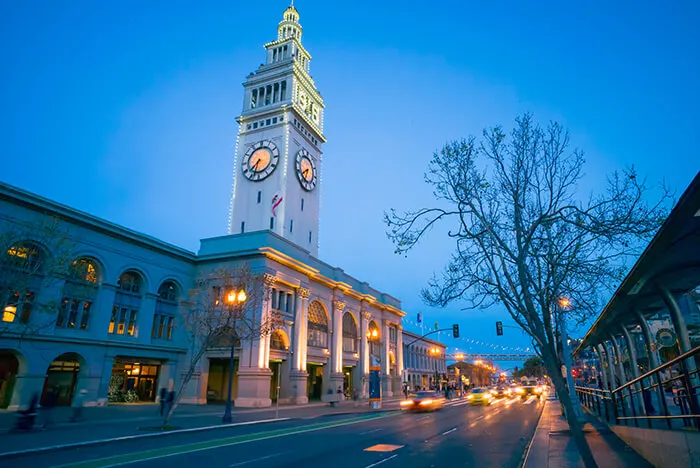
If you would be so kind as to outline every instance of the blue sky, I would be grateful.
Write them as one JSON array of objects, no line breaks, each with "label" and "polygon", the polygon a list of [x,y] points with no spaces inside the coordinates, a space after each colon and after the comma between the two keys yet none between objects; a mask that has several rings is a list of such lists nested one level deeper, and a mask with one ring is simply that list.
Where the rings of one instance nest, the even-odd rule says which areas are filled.
[{"label": "blue sky", "polygon": [[[433,272],[440,270],[451,250],[438,230],[406,258],[395,256],[381,220],[384,209],[419,207],[431,203],[431,193],[422,178],[432,152],[449,140],[479,133],[483,127],[511,123],[518,113],[530,110],[541,123],[555,118],[571,130],[573,144],[587,152],[585,189],[599,187],[605,173],[633,164],[656,181],[663,178],[680,193],[700,168],[696,139],[700,98],[700,8],[696,2],[585,2],[574,5],[569,2],[364,1],[340,2],[297,0],[306,46],[313,56],[310,70],[327,103],[320,242],[320,258],[401,299],[412,320],[422,310],[428,323],[460,323],[463,335],[478,341],[516,347],[530,346],[517,330],[506,329],[506,337],[495,337],[494,320],[505,317],[500,310],[465,312],[457,304],[445,310],[431,310],[420,302],[419,291]],[[0,7],[0,136],[3,142],[1,180],[195,251],[200,238],[225,234],[238,115],[242,102],[242,80],[264,60],[263,43],[276,38],[276,26],[288,2],[189,1],[55,2],[4,2]],[[463,350],[487,351],[485,346],[445,340]]]}]

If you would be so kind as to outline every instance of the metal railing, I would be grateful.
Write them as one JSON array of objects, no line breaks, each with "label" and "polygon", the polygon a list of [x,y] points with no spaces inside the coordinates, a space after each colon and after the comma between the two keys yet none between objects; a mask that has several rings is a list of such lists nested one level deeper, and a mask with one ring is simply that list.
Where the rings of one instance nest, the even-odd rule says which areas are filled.
[{"label": "metal railing", "polygon": [[700,373],[698,369],[700,350],[699,346],[628,382],[611,391],[603,389],[577,386],[575,388],[583,406],[612,424],[634,425],[638,427],[642,424],[650,428],[687,429],[692,428],[700,430]]}]

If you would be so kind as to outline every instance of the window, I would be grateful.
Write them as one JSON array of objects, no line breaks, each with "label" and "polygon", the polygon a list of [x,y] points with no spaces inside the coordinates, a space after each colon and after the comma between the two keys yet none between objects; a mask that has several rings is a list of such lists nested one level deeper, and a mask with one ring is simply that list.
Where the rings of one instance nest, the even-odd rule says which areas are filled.
[{"label": "window", "polygon": [[174,326],[175,317],[177,310],[177,302],[179,294],[179,287],[172,281],[165,281],[159,286],[158,295],[152,328],[152,338],[171,340]]},{"label": "window", "polygon": [[290,233],[293,233],[293,220],[290,220]]},{"label": "window", "polygon": [[251,95],[251,108],[255,108],[257,105],[258,91],[257,89],[253,89]]},{"label": "window", "polygon": [[275,124],[277,123],[278,119],[279,118],[275,117],[272,119],[272,123]]},{"label": "window", "polygon": [[[286,81],[282,81],[280,87],[280,100],[282,101],[286,100],[286,87],[287,89]],[[286,45],[285,48],[286,50]]]},{"label": "window", "polygon": [[241,233],[244,233],[245,231],[245,223],[243,220],[241,223]]},{"label": "window", "polygon": [[43,254],[39,247],[34,244],[26,242],[21,242],[11,246],[7,251],[7,254],[9,258],[8,267],[31,273],[37,273],[40,271],[43,261]]},{"label": "window", "polygon": [[253,129],[257,129],[258,128],[258,124],[259,123],[255,122],[253,124]]},{"label": "window", "polygon": [[247,130],[249,130],[253,127],[252,126],[251,124],[247,124]]},{"label": "window", "polygon": [[[73,262],[69,271],[67,280],[63,290],[63,298],[56,318],[55,327],[60,328],[87,330],[90,316],[91,307],[97,293],[98,267],[96,261],[86,258],[80,258]],[[132,287],[133,278],[123,280],[124,288]]]},{"label": "window", "polygon": [[308,346],[323,348],[327,347],[328,339],[328,320],[327,315],[323,306],[320,302],[315,301],[310,304],[308,312],[308,331],[307,342]]},{"label": "window", "polygon": [[309,237],[308,235],[309,243],[311,243],[312,237],[312,233],[313,232],[309,231]]},{"label": "window", "polygon": [[[118,281],[118,289],[115,295],[114,303],[108,331],[109,334],[135,336],[137,331],[137,324],[136,319],[141,303],[141,292],[143,289],[143,279],[136,271],[127,271],[121,275]],[[159,289],[159,294],[166,294]]]},{"label": "window", "polygon": [[390,326],[389,331],[389,335],[390,343],[396,343],[397,341],[397,328],[394,326]]},{"label": "window", "polygon": [[7,291],[0,291],[0,295],[6,298],[3,305],[2,316],[2,322],[9,323],[13,323],[17,322],[25,324],[28,323],[30,318],[35,294],[32,292],[16,292],[5,290]]},{"label": "window", "polygon": [[270,220],[270,230],[273,230],[274,228],[274,222],[275,218],[273,217],[271,217]]},{"label": "window", "polygon": [[140,280],[136,274],[131,272],[126,272],[120,276],[119,280],[117,285],[119,290],[130,293],[134,294],[138,294],[140,290]]},{"label": "window", "polygon": [[137,310],[125,307],[113,306],[108,333],[113,334],[122,335],[126,334],[133,337],[135,333]]},{"label": "window", "polygon": [[56,325],[57,328],[62,328],[87,330],[92,302],[88,301],[65,297],[63,300],[57,316]]},{"label": "window", "polygon": [[267,85],[265,89],[265,105],[269,105],[271,103],[272,93],[272,87],[271,85]]},{"label": "window", "polygon": [[273,103],[274,103],[278,102],[279,98],[279,89],[280,85],[279,83],[275,83],[273,89]]},{"label": "window", "polygon": [[262,192],[260,191],[258,191],[257,194],[257,202],[258,204],[261,203]]},{"label": "window", "polygon": [[304,209],[304,200],[302,197],[301,202],[301,210],[303,213]]},{"label": "window", "polygon": [[353,316],[347,311],[343,316],[342,324],[343,344],[343,352],[357,352],[357,338],[358,334],[357,325]]},{"label": "window", "polygon": [[269,126],[271,123],[271,119],[266,119],[265,124],[267,126]]},{"label": "window", "polygon": [[285,351],[288,350],[288,346],[286,343],[284,332],[280,330],[276,330],[271,337],[270,344],[270,348],[272,349]]},{"label": "window", "polygon": [[283,115],[279,117],[279,121],[281,122],[284,121],[284,115]]}]

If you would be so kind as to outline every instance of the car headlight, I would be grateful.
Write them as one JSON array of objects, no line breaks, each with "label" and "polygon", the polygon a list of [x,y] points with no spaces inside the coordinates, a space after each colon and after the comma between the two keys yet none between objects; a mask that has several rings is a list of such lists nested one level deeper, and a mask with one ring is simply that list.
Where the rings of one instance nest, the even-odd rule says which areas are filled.
[{"label": "car headlight", "polygon": [[433,400],[424,400],[420,402],[421,407],[422,406],[426,406],[431,405],[433,404]]},{"label": "car headlight", "polygon": [[474,395],[473,394],[469,394],[468,396],[467,394],[467,399],[469,400],[473,399]]},{"label": "car headlight", "polygon": [[413,404],[413,401],[409,400],[404,400],[400,402],[401,407],[402,406],[409,406]]},{"label": "car headlight", "polygon": [[515,389],[518,394],[522,394],[524,393],[524,389],[520,387],[519,387]]}]

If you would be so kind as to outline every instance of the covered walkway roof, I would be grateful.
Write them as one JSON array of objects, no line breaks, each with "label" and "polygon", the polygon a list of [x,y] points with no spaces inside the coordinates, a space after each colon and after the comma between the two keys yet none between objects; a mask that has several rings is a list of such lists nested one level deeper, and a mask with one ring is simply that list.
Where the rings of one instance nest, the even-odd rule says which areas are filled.
[{"label": "covered walkway roof", "polygon": [[610,339],[610,333],[619,334],[621,325],[636,325],[637,318],[633,312],[635,308],[647,317],[666,309],[658,285],[663,285],[675,295],[686,293],[700,284],[700,171],[685,191],[661,227],[621,284],[594,324],[585,336],[575,353],[589,346],[599,344]]}]

